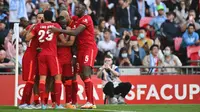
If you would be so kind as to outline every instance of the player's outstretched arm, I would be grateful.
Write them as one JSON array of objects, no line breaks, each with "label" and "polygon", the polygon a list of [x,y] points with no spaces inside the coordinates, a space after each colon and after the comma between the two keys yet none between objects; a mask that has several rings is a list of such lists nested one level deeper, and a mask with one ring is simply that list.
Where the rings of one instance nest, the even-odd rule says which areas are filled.
[{"label": "player's outstretched arm", "polygon": [[61,41],[62,42],[58,42],[57,45],[57,46],[61,46],[65,47],[68,46],[66,47],[72,46],[73,46],[73,45],[75,41],[75,36],[69,36],[70,40],[68,42],[65,38],[64,39],[62,35],[60,38],[60,35],[59,37]]},{"label": "player's outstretched arm", "polygon": [[81,24],[75,29],[61,30],[62,29],[54,28],[50,28],[50,31],[53,32],[58,32],[67,34],[72,36],[76,36],[83,31],[86,27],[85,25]]}]

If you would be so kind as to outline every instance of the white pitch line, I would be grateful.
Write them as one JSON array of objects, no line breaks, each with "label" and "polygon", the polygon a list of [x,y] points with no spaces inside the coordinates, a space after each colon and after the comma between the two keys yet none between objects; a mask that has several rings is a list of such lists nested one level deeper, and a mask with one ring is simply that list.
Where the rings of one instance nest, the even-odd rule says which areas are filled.
[{"label": "white pitch line", "polygon": [[75,109],[78,110],[82,110],[93,111],[97,110],[97,111],[110,112],[137,112],[135,111],[125,111],[113,110],[109,110],[105,109],[107,110],[103,109]]}]

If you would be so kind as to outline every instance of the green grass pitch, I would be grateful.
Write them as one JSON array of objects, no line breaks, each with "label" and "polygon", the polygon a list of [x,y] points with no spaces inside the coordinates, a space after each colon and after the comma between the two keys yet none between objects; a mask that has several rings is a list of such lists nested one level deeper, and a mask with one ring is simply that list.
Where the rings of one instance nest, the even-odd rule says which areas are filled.
[{"label": "green grass pitch", "polygon": [[192,105],[187,104],[189,105],[99,105],[98,104],[97,109],[87,110],[75,109],[77,110],[23,110],[16,108],[18,107],[8,106],[0,106],[0,112],[200,112],[200,105]]}]

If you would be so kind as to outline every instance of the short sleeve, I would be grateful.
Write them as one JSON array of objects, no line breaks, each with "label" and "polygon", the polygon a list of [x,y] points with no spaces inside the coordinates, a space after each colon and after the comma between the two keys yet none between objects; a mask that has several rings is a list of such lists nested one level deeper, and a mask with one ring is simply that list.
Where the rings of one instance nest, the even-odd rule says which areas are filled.
[{"label": "short sleeve", "polygon": [[39,24],[37,24],[31,31],[31,32],[33,35],[37,35],[39,27]]}]

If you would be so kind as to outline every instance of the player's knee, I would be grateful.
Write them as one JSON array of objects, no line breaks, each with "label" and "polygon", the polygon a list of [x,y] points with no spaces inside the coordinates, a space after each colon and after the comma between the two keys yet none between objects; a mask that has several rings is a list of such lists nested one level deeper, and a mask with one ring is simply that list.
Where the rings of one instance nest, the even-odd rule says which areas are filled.
[{"label": "player's knee", "polygon": [[81,78],[84,79],[90,78],[90,77],[92,73],[92,68],[89,66],[84,66],[83,68],[83,72],[81,74]]},{"label": "player's knee", "polygon": [[40,81],[46,81],[46,76],[41,75],[40,77]]},{"label": "player's knee", "polygon": [[61,81],[62,80],[61,75],[56,75],[55,78],[55,80],[60,80]]}]

